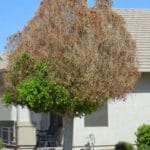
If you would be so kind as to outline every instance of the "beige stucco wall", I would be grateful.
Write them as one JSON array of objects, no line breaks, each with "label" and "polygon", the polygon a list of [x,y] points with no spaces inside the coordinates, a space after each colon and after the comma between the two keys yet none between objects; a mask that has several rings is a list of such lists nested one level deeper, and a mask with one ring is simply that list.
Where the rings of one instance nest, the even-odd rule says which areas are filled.
[{"label": "beige stucco wall", "polygon": [[26,121],[27,122],[23,121],[25,122],[17,122],[17,126],[15,127],[17,127],[16,134],[17,137],[16,140],[18,148],[23,150],[26,149],[34,149],[34,148],[36,144],[36,129],[34,125],[34,124],[31,123]]}]

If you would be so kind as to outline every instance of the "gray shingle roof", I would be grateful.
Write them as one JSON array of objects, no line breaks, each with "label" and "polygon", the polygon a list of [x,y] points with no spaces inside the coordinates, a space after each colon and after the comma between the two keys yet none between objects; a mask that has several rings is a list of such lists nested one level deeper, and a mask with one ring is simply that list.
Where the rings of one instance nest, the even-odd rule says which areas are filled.
[{"label": "gray shingle roof", "polygon": [[133,38],[136,41],[137,49],[136,53],[139,67],[139,70],[142,72],[150,72],[150,10],[136,9],[117,9],[118,14],[122,15],[124,18],[126,22],[128,31],[130,32]]}]

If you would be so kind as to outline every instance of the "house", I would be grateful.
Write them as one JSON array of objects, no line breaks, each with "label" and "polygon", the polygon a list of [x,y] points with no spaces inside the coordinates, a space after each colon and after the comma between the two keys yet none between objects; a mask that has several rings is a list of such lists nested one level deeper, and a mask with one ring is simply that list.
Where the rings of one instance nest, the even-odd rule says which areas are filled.
[{"label": "house", "polygon": [[[114,11],[116,11],[123,16],[126,22],[128,30],[131,33],[137,44],[136,55],[137,55],[138,65],[139,70],[142,74],[140,79],[136,86],[134,91],[128,94],[125,101],[111,101],[113,100],[108,101],[102,109],[92,114],[82,118],[75,118],[74,123],[74,146],[79,147],[85,145],[89,140],[94,143],[95,147],[110,147],[114,145],[119,141],[125,141],[130,142],[134,144],[136,139],[135,133],[138,127],[139,126],[144,123],[150,124],[150,60],[150,10],[123,9],[118,9]],[[28,108],[23,108],[19,106],[11,106],[5,109],[0,102],[0,136],[9,144],[16,144],[20,147],[27,148],[32,148],[36,143],[36,130],[45,130],[50,129],[50,125],[53,130],[55,126],[59,127],[62,126],[61,118],[53,114],[36,114],[33,112],[28,110]],[[0,60],[0,82],[2,81],[2,75],[5,70],[7,63],[7,57],[3,54]],[[0,85],[2,88],[2,82]]]}]

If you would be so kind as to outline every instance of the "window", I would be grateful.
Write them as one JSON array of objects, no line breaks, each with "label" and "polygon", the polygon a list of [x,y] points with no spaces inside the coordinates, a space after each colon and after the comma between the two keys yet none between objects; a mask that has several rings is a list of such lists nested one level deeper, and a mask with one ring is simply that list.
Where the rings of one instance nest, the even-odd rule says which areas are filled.
[{"label": "window", "polygon": [[85,116],[84,121],[85,127],[97,127],[108,126],[108,104],[106,104],[108,103],[104,104],[104,106],[100,108],[100,109],[95,112],[92,113],[92,114]]},{"label": "window", "polygon": [[12,145],[13,137],[13,128],[14,122],[12,121],[0,121],[0,137],[4,142],[5,143],[8,145]]}]

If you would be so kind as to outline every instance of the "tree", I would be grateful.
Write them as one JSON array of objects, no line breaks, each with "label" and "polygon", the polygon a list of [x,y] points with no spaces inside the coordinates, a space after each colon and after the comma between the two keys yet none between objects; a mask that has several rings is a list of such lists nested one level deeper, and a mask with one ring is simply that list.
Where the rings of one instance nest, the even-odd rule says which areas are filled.
[{"label": "tree", "polygon": [[7,77],[6,76],[7,87],[4,94],[4,100],[6,104],[14,103],[27,106],[32,110],[36,112],[53,112],[63,116],[64,134],[64,150],[72,150],[73,117],[78,117],[91,113],[101,106],[109,99],[123,99],[127,93],[133,89],[139,75],[136,67],[135,54],[135,43],[132,39],[130,34],[126,31],[124,19],[111,9],[110,4],[106,5],[99,5],[102,0],[96,1],[95,7],[91,8],[88,8],[85,0],[43,0],[38,10],[32,19],[18,36],[12,36],[17,45],[13,51],[9,54],[9,63]]},{"label": "tree", "polygon": [[105,7],[111,7],[113,3],[113,1],[111,0],[96,0],[96,7],[100,7],[98,8]]}]

